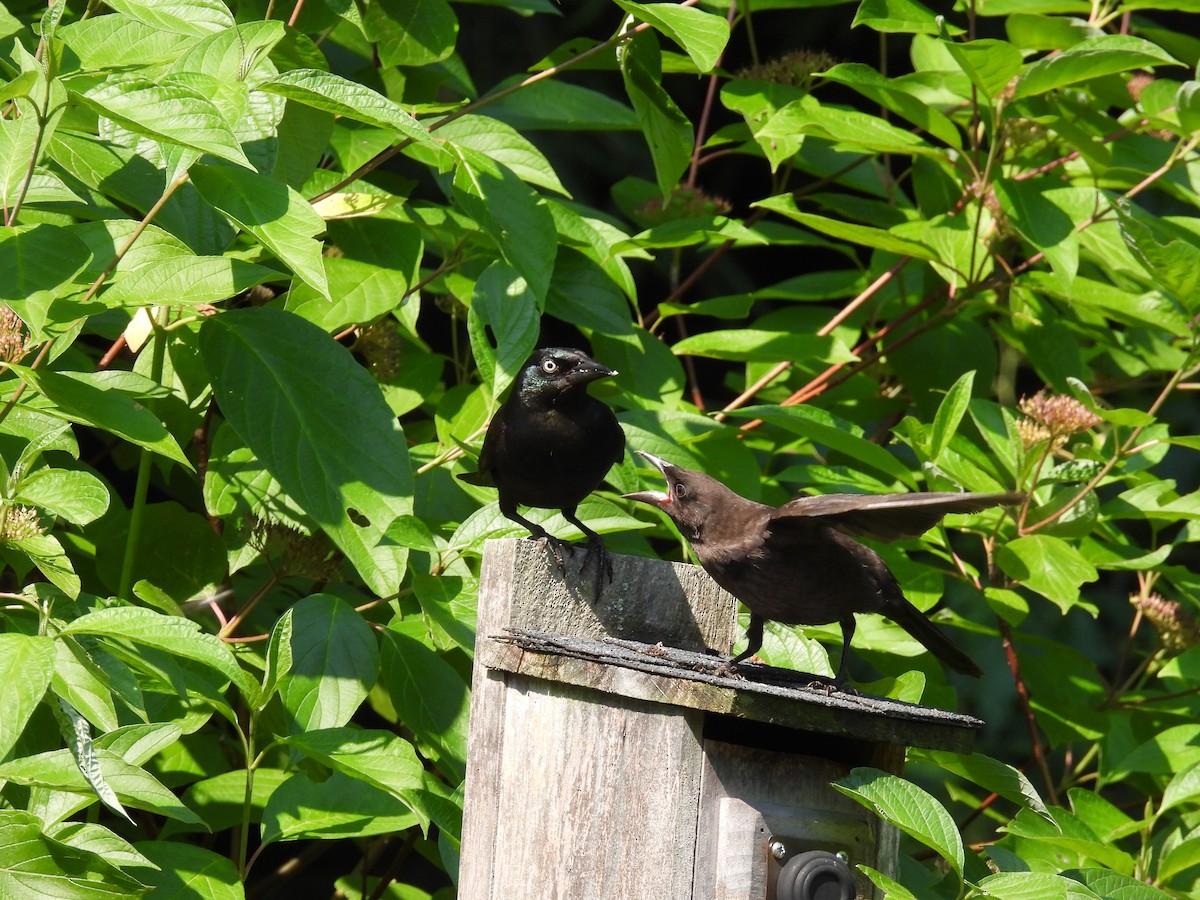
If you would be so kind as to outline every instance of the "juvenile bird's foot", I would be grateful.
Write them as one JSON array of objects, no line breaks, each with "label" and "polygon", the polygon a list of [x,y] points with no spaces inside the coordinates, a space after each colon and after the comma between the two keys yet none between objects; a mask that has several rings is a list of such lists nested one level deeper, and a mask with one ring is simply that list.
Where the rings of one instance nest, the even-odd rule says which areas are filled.
[{"label": "juvenile bird's foot", "polygon": [[746,676],[740,671],[737,663],[732,660],[728,660],[717,667],[713,670],[713,674],[719,677],[731,678],[738,680],[746,680]]}]

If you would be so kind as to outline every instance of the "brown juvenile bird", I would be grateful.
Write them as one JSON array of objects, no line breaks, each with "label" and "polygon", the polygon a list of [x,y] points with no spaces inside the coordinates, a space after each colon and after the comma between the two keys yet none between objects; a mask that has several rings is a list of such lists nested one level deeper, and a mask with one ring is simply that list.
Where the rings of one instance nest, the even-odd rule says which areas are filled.
[{"label": "brown juvenile bird", "polygon": [[645,491],[624,496],[659,507],[668,515],[691,544],[702,567],[751,611],[747,648],[730,662],[732,667],[762,647],[764,620],[810,625],[839,622],[843,632],[843,647],[835,682],[842,683],[850,642],[856,627],[854,613],[880,613],[900,625],[945,664],[964,675],[981,676],[980,667],[909,602],[881,557],[850,535],[860,535],[884,541],[920,536],[950,513],[974,513],[998,504],[1014,505],[1024,498],[1021,494],[920,493],[891,495],[833,494],[801,497],[776,508],[745,499],[709,475],[684,469],[642,451],[636,451],[659,469],[667,481],[667,492]]},{"label": "brown juvenile bird", "polygon": [[537,350],[523,365],[509,397],[492,418],[481,449],[477,471],[457,476],[468,483],[498,488],[500,512],[529,530],[534,539],[546,539],[560,570],[564,568],[562,547],[567,545],[518,513],[517,505],[557,509],[587,537],[588,559],[597,554],[596,590],[599,595],[602,572],[611,581],[612,565],[601,537],[576,517],[577,505],[602,483],[612,465],[624,457],[625,435],[609,406],[587,394],[587,386],[596,380],[618,374],[579,349],[554,347]]}]

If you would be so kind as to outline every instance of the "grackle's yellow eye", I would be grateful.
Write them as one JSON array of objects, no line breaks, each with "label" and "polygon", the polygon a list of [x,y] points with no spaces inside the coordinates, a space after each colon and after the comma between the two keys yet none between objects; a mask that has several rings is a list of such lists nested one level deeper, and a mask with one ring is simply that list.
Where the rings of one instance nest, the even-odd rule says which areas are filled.
[{"label": "grackle's yellow eye", "polygon": [[542,371],[548,374],[553,374],[558,370],[559,364],[554,360],[548,359],[542,362],[541,367]]}]

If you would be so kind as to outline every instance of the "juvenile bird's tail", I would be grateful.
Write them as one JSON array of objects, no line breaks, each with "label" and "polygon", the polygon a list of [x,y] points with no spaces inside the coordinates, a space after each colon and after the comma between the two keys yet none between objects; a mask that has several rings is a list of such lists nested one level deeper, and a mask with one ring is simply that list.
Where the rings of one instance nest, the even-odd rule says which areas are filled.
[{"label": "juvenile bird's tail", "polygon": [[901,596],[890,599],[882,614],[900,626],[930,651],[943,663],[961,674],[977,677],[981,677],[983,673],[979,666],[957,646],[919,610],[906,599]]}]

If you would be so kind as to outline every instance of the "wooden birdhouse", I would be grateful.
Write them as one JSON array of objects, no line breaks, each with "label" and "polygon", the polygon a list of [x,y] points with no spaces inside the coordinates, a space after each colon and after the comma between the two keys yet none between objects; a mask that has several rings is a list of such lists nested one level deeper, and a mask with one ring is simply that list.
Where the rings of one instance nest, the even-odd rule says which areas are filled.
[{"label": "wooden birdhouse", "polygon": [[713,672],[736,638],[736,602],[697,566],[615,555],[613,581],[593,600],[591,570],[579,576],[570,560],[565,578],[541,543],[508,538],[487,543],[481,575],[459,893],[464,900],[550,900],[587,897],[602,900],[844,900],[874,897],[872,884],[854,867],[860,863],[894,875],[898,837],[894,829],[829,785],[858,765],[900,773],[906,746],[968,750],[981,723],[976,719],[894,701],[723,676]]}]

